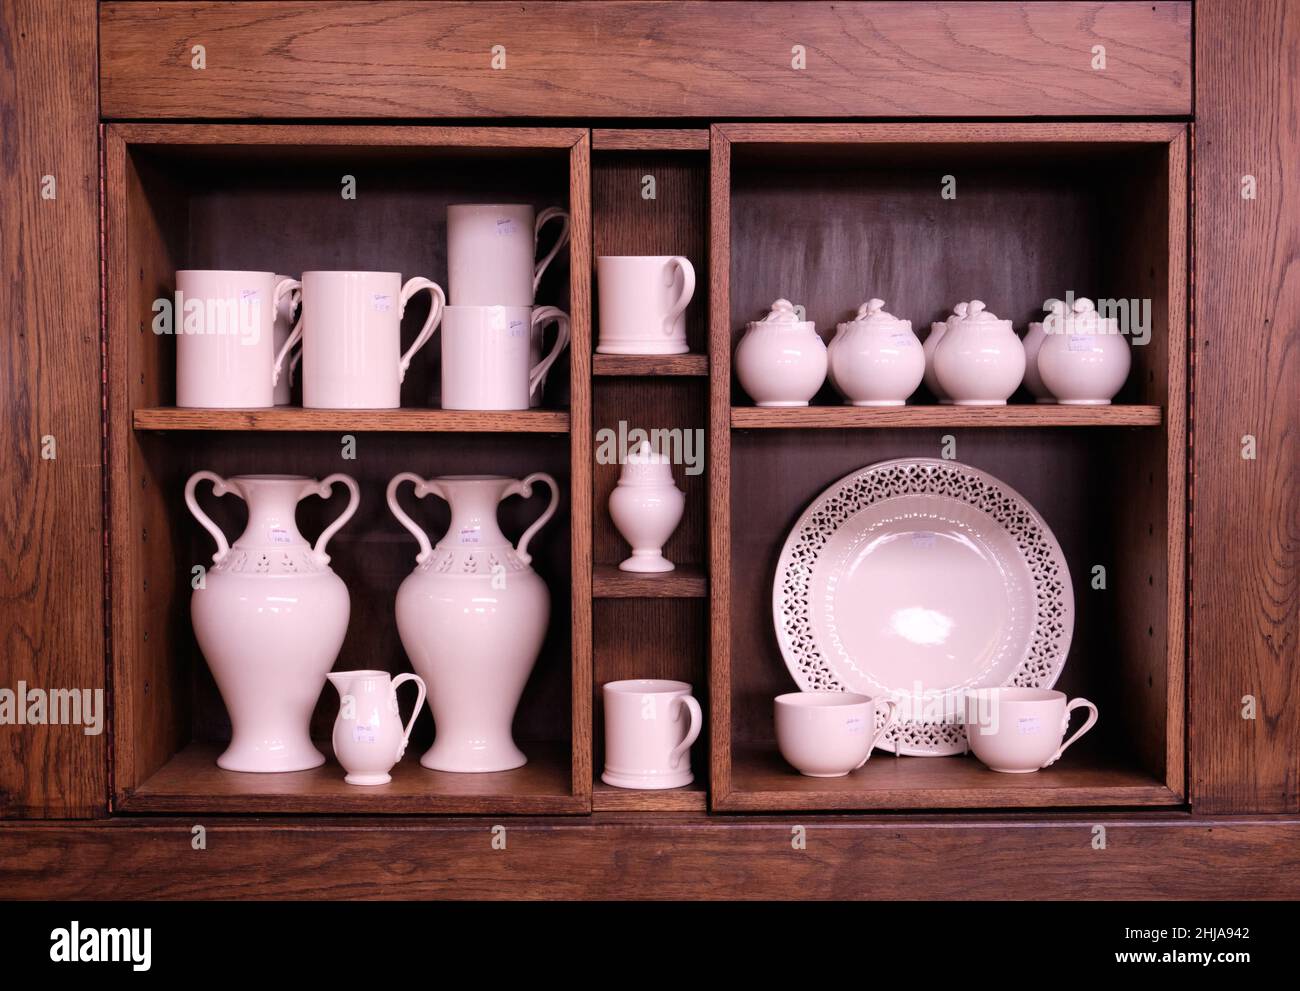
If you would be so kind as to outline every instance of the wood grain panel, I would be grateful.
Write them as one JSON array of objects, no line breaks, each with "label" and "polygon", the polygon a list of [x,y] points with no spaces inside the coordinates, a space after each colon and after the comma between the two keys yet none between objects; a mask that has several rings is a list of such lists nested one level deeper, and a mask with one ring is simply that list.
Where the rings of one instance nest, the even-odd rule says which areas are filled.
[{"label": "wood grain panel", "polygon": [[1161,407],[1140,405],[1078,406],[1010,403],[1000,407],[970,407],[921,404],[893,407],[814,406],[793,408],[759,407],[732,407],[731,420],[733,427],[748,429],[855,429],[888,427],[925,428],[1070,427],[1124,427],[1157,426],[1161,423]]},{"label": "wood grain panel", "polygon": [[[1300,6],[1283,0],[1205,0],[1197,5],[1197,122],[1195,130],[1195,247],[1194,432],[1190,777],[1193,806],[1206,812],[1295,811],[1300,807],[1300,277],[1300,194],[1295,181],[1295,163],[1300,160]],[[1258,457],[1243,460],[1243,437],[1254,436]],[[1243,198],[1243,176],[1257,180],[1256,199]],[[1242,718],[1247,695],[1257,702],[1256,719]]]},{"label": "wood grain panel", "polygon": [[[102,111],[110,118],[674,117],[1148,116],[1188,114],[1191,108],[1190,2],[803,3],[704,2],[472,3],[375,2],[105,3],[101,5]],[[206,69],[191,68],[194,44],[206,46]],[[1106,68],[1092,68],[1094,45],[1105,46]],[[505,46],[505,66],[493,69],[493,46]],[[801,45],[806,68],[792,67]]]},{"label": "wood grain panel", "polygon": [[[137,821],[78,827],[61,824],[0,824],[0,887],[13,899],[359,899],[945,899],[1090,900],[1239,899],[1294,900],[1300,897],[1300,821],[1283,819],[1197,819],[1178,814],[1058,816],[1049,820],[950,816],[942,822],[908,817],[805,819],[807,850],[791,851],[791,819],[610,814],[588,821],[523,820],[508,825],[508,850],[492,850],[491,821],[457,820],[434,823],[398,819],[368,828],[349,822],[232,819],[206,822],[208,849],[199,856],[191,850],[191,821]],[[1107,849],[1099,853],[1091,842],[1098,823],[1107,827]]]},{"label": "wood grain panel", "polygon": [[406,408],[393,410],[335,410],[288,407],[243,410],[156,407],[135,409],[131,418],[136,430],[263,431],[350,432],[354,431],[483,433],[488,432],[542,433],[567,433],[569,428],[569,413],[555,410],[475,411]]},{"label": "wood grain panel", "polygon": [[[108,703],[104,626],[100,297],[98,228],[100,173],[97,146],[96,79],[96,4],[88,0],[54,4],[37,0],[9,0],[0,7],[0,254],[0,307],[5,329],[0,347],[0,404],[7,437],[0,450],[0,664],[0,689],[101,691],[101,733],[87,736],[85,725],[0,725],[0,816],[80,817],[103,812],[107,801]],[[53,198],[44,198],[46,175],[54,177]],[[54,459],[43,457],[45,437],[52,438]]]}]

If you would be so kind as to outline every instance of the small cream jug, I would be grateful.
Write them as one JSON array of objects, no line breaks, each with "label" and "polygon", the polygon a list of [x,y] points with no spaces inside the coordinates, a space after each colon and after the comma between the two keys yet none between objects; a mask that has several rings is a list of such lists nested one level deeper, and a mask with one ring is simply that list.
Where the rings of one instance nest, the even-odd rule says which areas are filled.
[{"label": "small cream jug", "polygon": [[[381,785],[391,781],[390,771],[404,754],[412,728],[426,697],[425,683],[417,674],[405,673],[393,678],[388,672],[379,670],[358,670],[332,673],[326,675],[340,695],[340,710],[334,726],[332,739],[335,755],[346,773],[345,782],[355,785]],[[418,695],[409,720],[402,726],[396,689],[409,680],[417,685]]]},{"label": "small cream jug", "polygon": [[814,322],[801,319],[794,305],[786,299],[777,299],[764,319],[748,323],[746,333],[736,348],[735,361],[737,377],[744,390],[759,407],[806,407],[826,379],[828,367],[827,348],[817,333]]},{"label": "small cream jug", "polygon": [[873,298],[860,306],[854,320],[837,325],[837,333],[828,348],[829,364],[832,382],[848,404],[856,406],[902,406],[922,382],[926,363],[923,347],[912,331],[911,321],[897,318],[885,311],[883,299]]}]

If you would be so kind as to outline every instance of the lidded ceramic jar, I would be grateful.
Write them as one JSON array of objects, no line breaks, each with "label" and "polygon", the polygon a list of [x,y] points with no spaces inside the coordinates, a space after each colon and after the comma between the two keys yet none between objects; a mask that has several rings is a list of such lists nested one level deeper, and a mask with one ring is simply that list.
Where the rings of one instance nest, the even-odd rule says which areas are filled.
[{"label": "lidded ceramic jar", "polygon": [[951,400],[938,382],[934,367],[934,353],[952,321],[965,316],[969,303],[962,301],[955,306],[952,314],[943,321],[930,323],[930,332],[923,344],[923,350],[925,358],[925,369],[923,381],[927,388],[940,404],[951,404]]},{"label": "lidded ceramic jar", "polygon": [[826,346],[818,335],[813,321],[800,320],[792,303],[785,299],[777,299],[764,319],[747,323],[747,330],[735,352],[736,372],[742,388],[759,407],[806,407],[827,377],[828,361]]},{"label": "lidded ceramic jar", "polygon": [[986,309],[982,300],[971,300],[965,315],[949,321],[948,328],[935,351],[935,369],[938,383],[956,405],[1004,405],[1021,383],[1025,369],[1025,351],[1009,320],[1000,319]]},{"label": "lidded ceramic jar", "polygon": [[616,528],[633,549],[633,555],[619,564],[620,570],[643,573],[660,573],[674,570],[674,564],[663,556],[662,548],[680,522],[684,511],[685,495],[674,483],[671,461],[667,455],[654,452],[650,444],[644,440],[636,451],[629,453],[624,463],[618,483],[610,497],[609,510]]},{"label": "lidded ceramic jar", "polygon": [[1025,350],[1026,366],[1023,383],[1038,404],[1054,404],[1056,399],[1043,383],[1038,370],[1038,353],[1047,334],[1046,324],[1050,323],[1064,313],[1065,305],[1058,299],[1052,298],[1044,301],[1043,308],[1048,317],[1042,322],[1031,322],[1028,326],[1028,331],[1022,342]]},{"label": "lidded ceramic jar", "polygon": [[897,318],[885,311],[883,300],[873,298],[860,306],[855,319],[838,325],[836,336],[828,348],[829,365],[832,382],[848,403],[855,406],[902,406],[920,384],[924,375],[925,361],[923,347],[912,331],[911,321]]},{"label": "lidded ceramic jar", "polygon": [[1045,387],[1064,405],[1108,405],[1124,385],[1131,367],[1130,344],[1120,332],[1117,318],[1100,316],[1091,300],[1079,297],[1068,310],[1063,306],[1059,319],[1048,318],[1044,340],[1038,352],[1038,372]]}]

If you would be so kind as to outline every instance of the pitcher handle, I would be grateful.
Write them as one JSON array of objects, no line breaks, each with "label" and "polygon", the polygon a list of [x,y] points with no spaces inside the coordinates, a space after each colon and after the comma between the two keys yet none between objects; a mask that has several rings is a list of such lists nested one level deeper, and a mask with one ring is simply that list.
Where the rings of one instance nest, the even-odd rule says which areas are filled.
[{"label": "pitcher handle", "polygon": [[399,385],[403,380],[413,357],[430,339],[440,323],[446,303],[445,294],[441,287],[427,278],[413,276],[400,290],[399,321],[410,298],[419,291],[426,290],[430,292],[432,299],[429,315],[415,341],[406,353],[402,355],[399,364]]},{"label": "pitcher handle", "polygon": [[685,310],[693,298],[696,282],[694,267],[687,258],[680,256],[674,256],[669,259],[669,264],[679,269],[683,275],[683,289],[681,293],[671,306],[663,321],[663,330],[666,335],[672,335],[675,322]]},{"label": "pitcher handle", "polygon": [[562,218],[563,222],[560,233],[555,244],[544,258],[536,263],[533,284],[533,291],[535,295],[543,274],[550,263],[569,240],[570,234],[570,222],[568,212],[558,207],[551,207],[540,211],[535,220],[535,249],[542,229],[551,219]]},{"label": "pitcher handle", "polygon": [[196,497],[196,489],[199,482],[206,480],[213,482],[213,494],[217,496],[233,493],[243,498],[237,488],[229,485],[224,478],[211,471],[202,470],[193,474],[186,483],[184,495],[186,504],[192,514],[201,525],[215,539],[217,550],[213,557],[213,564],[220,563],[229,552],[229,544],[223,532],[198,505]]},{"label": "pitcher handle", "polygon": [[390,482],[387,488],[387,502],[390,510],[400,523],[417,539],[420,549],[416,559],[418,564],[422,564],[432,555],[432,546],[425,531],[402,509],[397,500],[397,491],[402,482],[407,481],[414,483],[414,494],[421,499],[431,493],[437,495],[445,500],[446,497],[436,482],[424,479],[412,472],[402,472],[395,476]]},{"label": "pitcher handle", "polygon": [[313,555],[319,564],[323,566],[329,564],[330,556],[324,552],[329,540],[354,514],[359,504],[359,487],[354,479],[344,473],[335,473],[323,479],[305,494],[314,494],[324,498],[328,498],[335,483],[342,482],[350,492],[350,499],[344,511],[322,532],[313,548]]},{"label": "pitcher handle", "polygon": [[702,727],[702,711],[698,701],[691,696],[677,696],[676,703],[689,709],[690,721],[685,738],[670,752],[669,766],[675,769],[681,758],[689,749],[699,737]]},{"label": "pitcher handle", "polygon": [[1093,727],[1098,719],[1098,710],[1095,704],[1084,698],[1076,698],[1068,703],[1062,722],[1062,733],[1068,726],[1071,712],[1075,709],[1085,707],[1091,711],[1083,726],[1061,745],[1053,755],[1043,766],[1045,768],[1056,762],[1063,754],[1065,750],[1079,739]]},{"label": "pitcher handle", "polygon": [[405,752],[414,724],[422,709],[426,696],[426,684],[419,675],[408,672],[400,675],[393,679],[391,685],[395,698],[397,688],[408,681],[414,681],[418,688],[418,695],[409,720],[406,722],[401,740],[396,755],[396,760],[400,761]]},{"label": "pitcher handle", "polygon": [[547,507],[532,525],[527,528],[520,538],[515,550],[518,556],[525,565],[531,563],[531,556],[527,551],[528,543],[538,530],[550,520],[557,510],[559,498],[558,485],[553,477],[543,472],[536,472],[513,484],[502,495],[502,499],[516,494],[526,499],[531,497],[533,484],[538,481],[546,483],[551,488],[551,498]]},{"label": "pitcher handle", "polygon": [[568,344],[570,336],[568,314],[554,306],[543,306],[535,309],[532,318],[532,330],[554,321],[557,325],[557,337],[551,352],[532,368],[529,377],[529,396],[532,397],[556,360]]},{"label": "pitcher handle", "polygon": [[[277,384],[282,371],[284,359],[303,335],[303,315],[300,309],[298,319],[291,333],[276,356],[272,371],[272,388]],[[302,284],[300,280],[285,278],[277,284],[273,293],[272,307],[273,312],[278,309],[279,302],[286,291],[291,293],[290,314],[302,301]]]}]

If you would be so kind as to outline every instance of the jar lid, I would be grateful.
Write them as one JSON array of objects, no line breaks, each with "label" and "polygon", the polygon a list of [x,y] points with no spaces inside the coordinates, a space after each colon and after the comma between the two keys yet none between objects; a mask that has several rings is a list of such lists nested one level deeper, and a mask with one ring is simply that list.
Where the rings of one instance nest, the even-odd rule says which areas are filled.
[{"label": "jar lid", "polygon": [[620,484],[661,484],[666,481],[672,484],[672,463],[669,456],[654,451],[649,441],[642,440],[635,450],[629,452],[625,458],[620,476]]},{"label": "jar lid", "polygon": [[750,329],[776,326],[782,329],[801,330],[816,330],[814,321],[800,320],[794,305],[788,299],[780,298],[772,304],[767,315],[760,320],[751,322],[747,325]]},{"label": "jar lid", "polygon": [[911,321],[898,318],[884,310],[884,300],[873,298],[859,306],[855,319],[837,325],[837,331],[856,326],[875,330],[912,332]]},{"label": "jar lid", "polygon": [[[1075,299],[1067,306],[1066,302],[1053,298],[1044,301],[1043,308],[1047,315],[1040,325],[1048,333],[1060,333],[1077,335],[1119,334],[1118,319],[1113,317],[1103,317],[1096,309],[1092,300],[1080,297]],[[1031,323],[1029,328],[1033,329],[1036,325]]]},{"label": "jar lid", "polygon": [[955,309],[954,316],[949,318],[949,324],[951,329],[998,330],[1004,330],[1011,331],[1013,321],[1000,319],[993,313],[985,309],[985,305],[981,300],[975,299],[968,303],[964,314],[957,312],[963,304],[959,304]]}]

